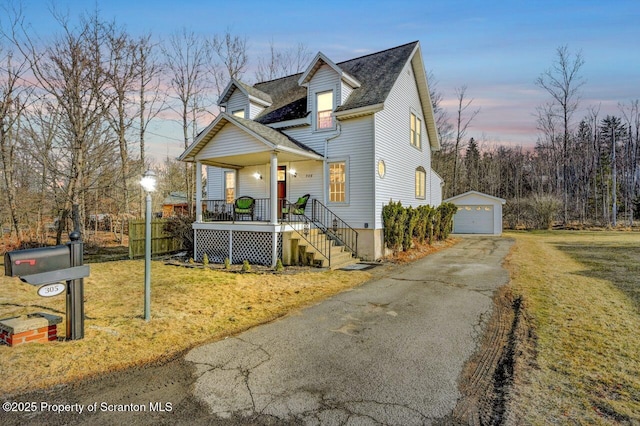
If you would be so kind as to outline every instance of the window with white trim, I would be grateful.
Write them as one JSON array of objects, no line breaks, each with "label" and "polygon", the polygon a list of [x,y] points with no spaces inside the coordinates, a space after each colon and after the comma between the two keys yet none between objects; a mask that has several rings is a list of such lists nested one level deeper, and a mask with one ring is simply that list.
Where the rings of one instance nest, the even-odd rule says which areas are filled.
[{"label": "window with white trim", "polygon": [[418,199],[426,199],[426,170],[422,167],[418,167],[415,172],[415,197]]},{"label": "window with white trim", "polygon": [[421,121],[419,117],[413,113],[411,113],[410,132],[410,144],[418,149],[422,149],[421,132]]},{"label": "window with white trim", "polygon": [[236,117],[243,118],[245,118],[245,111],[244,109],[240,109],[232,112],[232,115]]},{"label": "window with white trim", "polygon": [[332,113],[333,109],[333,91],[328,91],[324,92],[316,93],[316,129],[330,129],[334,126]]},{"label": "window with white trim", "polygon": [[329,202],[336,203],[344,203],[347,201],[346,196],[346,161],[328,162],[329,195]]},{"label": "window with white trim", "polygon": [[235,171],[224,171],[225,194],[225,198],[227,203],[233,203],[236,197],[235,194],[236,180],[236,176]]}]

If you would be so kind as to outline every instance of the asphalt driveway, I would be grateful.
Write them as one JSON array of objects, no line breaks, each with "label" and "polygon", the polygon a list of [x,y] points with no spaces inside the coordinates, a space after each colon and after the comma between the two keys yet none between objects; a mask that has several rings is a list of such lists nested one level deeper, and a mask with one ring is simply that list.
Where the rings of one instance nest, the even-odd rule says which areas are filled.
[{"label": "asphalt driveway", "polygon": [[492,295],[497,288],[508,282],[508,275],[501,265],[512,244],[511,240],[495,237],[466,237],[454,246],[402,267],[376,270],[377,279],[269,324],[257,327],[235,337],[196,348],[182,358],[157,366],[149,365],[54,388],[11,397],[12,401],[38,405],[46,402],[56,409],[16,412],[0,411],[0,425],[155,425],[159,424],[220,425],[366,425],[370,424],[401,425],[447,423],[460,395],[457,382],[465,363],[476,349],[493,308]]},{"label": "asphalt driveway", "polygon": [[231,422],[317,424],[431,424],[451,413],[459,396],[457,381],[466,360],[474,353],[492,308],[492,293],[508,281],[508,275],[501,265],[512,244],[511,240],[495,237],[465,237],[456,245],[408,265],[394,269],[385,276],[282,319],[250,330],[236,337],[199,347],[188,353],[185,359],[196,367],[198,377],[193,388],[194,396],[206,405],[213,415]]}]

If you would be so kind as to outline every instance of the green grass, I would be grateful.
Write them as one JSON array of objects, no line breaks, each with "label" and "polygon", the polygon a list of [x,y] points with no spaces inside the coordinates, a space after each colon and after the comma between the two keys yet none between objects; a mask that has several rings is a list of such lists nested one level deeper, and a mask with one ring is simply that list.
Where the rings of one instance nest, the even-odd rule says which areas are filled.
[{"label": "green grass", "polygon": [[640,305],[638,271],[640,260],[640,234],[627,232],[547,232],[543,233],[509,233],[517,241],[508,261],[514,294],[523,298],[525,313],[533,330],[529,351],[532,355],[528,365],[520,366],[514,393],[514,408],[526,424],[634,424],[640,422]]}]

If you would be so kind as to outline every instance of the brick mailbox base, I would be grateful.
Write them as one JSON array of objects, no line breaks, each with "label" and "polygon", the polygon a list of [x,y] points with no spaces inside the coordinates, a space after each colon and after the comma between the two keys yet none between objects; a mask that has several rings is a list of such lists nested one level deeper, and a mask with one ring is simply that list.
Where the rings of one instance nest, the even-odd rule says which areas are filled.
[{"label": "brick mailbox base", "polygon": [[62,317],[45,313],[32,313],[24,316],[0,319],[0,342],[11,346],[15,346],[26,343],[33,342],[45,342],[57,340],[57,324],[62,323]]}]

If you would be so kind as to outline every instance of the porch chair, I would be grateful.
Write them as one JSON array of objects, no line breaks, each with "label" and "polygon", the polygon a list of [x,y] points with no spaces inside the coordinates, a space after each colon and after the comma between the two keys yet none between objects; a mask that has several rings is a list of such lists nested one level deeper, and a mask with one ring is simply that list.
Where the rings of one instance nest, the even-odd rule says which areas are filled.
[{"label": "porch chair", "polygon": [[249,215],[251,218],[251,220],[254,220],[255,199],[251,197],[247,196],[242,196],[235,200],[234,205],[234,222],[238,216],[245,215]]},{"label": "porch chair", "polygon": [[300,215],[304,215],[307,202],[310,197],[310,194],[306,194],[296,200],[296,203],[290,203],[289,206],[282,208],[282,214],[288,216],[289,214]]}]

